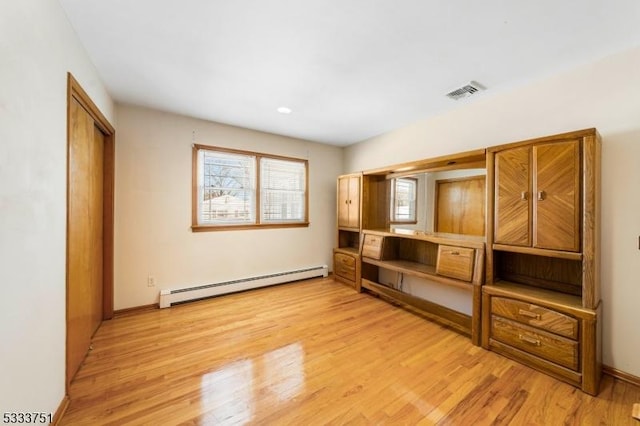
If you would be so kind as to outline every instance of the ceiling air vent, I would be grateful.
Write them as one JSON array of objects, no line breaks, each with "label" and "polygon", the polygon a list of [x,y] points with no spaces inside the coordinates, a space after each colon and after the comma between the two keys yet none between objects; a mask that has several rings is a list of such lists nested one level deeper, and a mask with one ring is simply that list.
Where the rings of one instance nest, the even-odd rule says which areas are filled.
[{"label": "ceiling air vent", "polygon": [[465,98],[470,96],[481,90],[485,90],[485,87],[474,81],[472,81],[467,84],[446,94],[446,96],[454,100]]}]

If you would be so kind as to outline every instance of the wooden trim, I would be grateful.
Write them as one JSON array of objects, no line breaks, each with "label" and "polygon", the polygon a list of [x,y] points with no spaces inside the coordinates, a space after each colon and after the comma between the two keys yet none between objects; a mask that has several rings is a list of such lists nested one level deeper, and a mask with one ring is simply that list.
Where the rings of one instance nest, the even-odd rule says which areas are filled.
[{"label": "wooden trim", "polygon": [[115,130],[110,123],[91,99],[71,73],[67,73],[68,79],[68,95],[74,97],[89,113],[96,122],[101,131],[106,134],[115,134]]},{"label": "wooden trim", "polygon": [[144,305],[133,307],[121,309],[114,311],[114,318],[119,318],[121,317],[135,315],[159,309],[159,303],[154,303],[152,304]]},{"label": "wooden trim", "polygon": [[607,365],[603,365],[602,370],[603,374],[606,374],[616,379],[618,379],[634,385],[640,387],[640,377],[627,373]]},{"label": "wooden trim", "polygon": [[485,161],[486,149],[479,149],[455,154],[437,157],[424,160],[402,163],[381,168],[368,170],[363,172],[364,175],[386,175],[392,173],[412,173],[465,168],[471,168],[467,165],[481,164]]},{"label": "wooden trim", "polygon": [[601,180],[600,171],[601,146],[598,133],[585,137],[583,142],[583,150],[584,154],[582,159],[583,175],[582,190],[583,194],[582,207],[582,232],[583,272],[582,280],[583,284],[583,306],[587,308],[594,308],[600,301],[600,247],[600,208]]},{"label": "wooden trim", "polygon": [[[485,227],[486,247],[485,252],[485,284],[489,284],[493,283],[495,278],[494,271],[494,257],[493,253],[495,202],[495,153],[487,153],[486,166],[486,194],[485,217],[486,224]],[[483,343],[483,347],[488,348],[488,340],[485,346]]]},{"label": "wooden trim", "polygon": [[197,208],[198,207],[197,200],[197,181],[198,177],[197,172],[198,154],[198,150],[197,145],[193,145],[192,148],[192,211],[192,216],[191,214],[192,222],[192,228],[197,225],[198,221],[198,217]]},{"label": "wooden trim", "polygon": [[53,416],[51,424],[51,426],[55,426],[58,425],[69,407],[70,399],[68,395],[65,395],[59,405],[56,411]]},{"label": "wooden trim", "polygon": [[555,142],[564,140],[568,140],[586,137],[597,133],[595,128],[586,129],[548,136],[504,144],[493,146],[486,149],[488,153],[501,151],[518,147],[547,142]]},{"label": "wooden trim", "polygon": [[485,248],[484,237],[482,236],[471,236],[459,234],[435,233],[427,233],[422,231],[398,229],[390,230],[380,230],[364,229],[362,234],[370,234],[385,237],[405,238],[433,242],[431,243],[457,246],[482,250]]},{"label": "wooden trim", "polygon": [[[251,151],[246,151],[228,148],[198,144],[192,144],[192,212],[191,216],[192,224],[191,228],[193,232],[203,232],[225,230],[240,230],[262,228],[276,228],[309,227],[309,161],[305,159],[262,153]],[[198,150],[216,151],[255,157],[256,165],[255,211],[253,212],[255,216],[255,223],[222,225],[202,225],[198,224],[198,216],[197,212],[198,202],[198,185],[197,181],[198,175]],[[291,222],[261,223],[261,176],[260,165],[262,157],[264,158],[302,163],[305,168],[305,183],[304,218],[302,222]]]},{"label": "wooden trim", "polygon": [[[65,317],[68,322],[68,310],[69,240],[68,230],[69,226],[69,172],[71,133],[71,106],[73,100],[77,101],[93,119],[95,124],[104,135],[103,203],[103,296],[102,319],[107,320],[113,318],[114,251],[115,163],[115,129],[98,108],[71,73],[67,73],[67,116],[66,177],[66,219],[67,229],[66,233],[65,280],[66,293],[65,306]],[[68,393],[69,379],[65,366],[65,389]],[[68,337],[65,332],[65,355],[68,345]]]}]

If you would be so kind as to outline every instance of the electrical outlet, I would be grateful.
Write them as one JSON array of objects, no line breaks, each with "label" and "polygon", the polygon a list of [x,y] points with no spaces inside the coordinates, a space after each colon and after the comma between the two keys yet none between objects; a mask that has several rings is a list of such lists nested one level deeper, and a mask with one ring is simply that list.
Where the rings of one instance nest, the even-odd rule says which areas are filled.
[{"label": "electrical outlet", "polygon": [[155,287],[156,281],[154,276],[149,275],[147,283],[148,287]]}]

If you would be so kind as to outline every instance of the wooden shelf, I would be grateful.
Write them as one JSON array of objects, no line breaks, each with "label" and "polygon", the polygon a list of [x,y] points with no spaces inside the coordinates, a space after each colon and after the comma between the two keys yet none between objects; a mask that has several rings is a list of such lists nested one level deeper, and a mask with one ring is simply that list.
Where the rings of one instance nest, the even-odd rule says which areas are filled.
[{"label": "wooden shelf", "polygon": [[593,319],[596,311],[583,308],[581,297],[530,286],[510,282],[503,280],[497,282],[483,286],[484,292],[496,296],[511,297],[531,303],[549,307],[573,314],[578,317],[588,319]]},{"label": "wooden shelf", "polygon": [[502,251],[525,254],[566,259],[570,260],[581,261],[582,259],[582,254],[578,253],[563,251],[543,249],[527,247],[523,247],[507,245],[497,244],[493,244],[493,250]]},{"label": "wooden shelf", "polygon": [[467,289],[471,288],[473,284],[452,279],[438,275],[435,270],[435,266],[404,260],[377,260],[365,257],[363,257],[362,262],[377,266],[382,268],[391,270],[445,284]]},{"label": "wooden shelf", "polygon": [[341,252],[343,253],[352,255],[359,256],[359,248],[351,247],[338,247],[334,248],[335,253],[336,252]]},{"label": "wooden shelf", "polygon": [[485,243],[485,237],[473,236],[456,234],[442,233],[432,233],[421,231],[397,228],[398,229],[365,229],[362,233],[377,235],[387,237],[403,238],[426,241],[436,244],[452,245],[477,249],[484,249]]}]

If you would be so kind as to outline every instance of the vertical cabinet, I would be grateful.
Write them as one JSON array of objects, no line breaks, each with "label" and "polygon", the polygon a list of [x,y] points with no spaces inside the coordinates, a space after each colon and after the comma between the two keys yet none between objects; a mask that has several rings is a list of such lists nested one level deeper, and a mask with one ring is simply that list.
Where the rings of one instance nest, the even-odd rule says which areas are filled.
[{"label": "vertical cabinet", "polygon": [[566,141],[506,149],[495,154],[495,243],[501,244],[578,252],[580,248],[580,207],[579,203],[580,191],[580,141],[575,139]]},{"label": "vertical cabinet", "polygon": [[489,148],[488,161],[489,195],[488,231],[486,280],[482,300],[482,345],[574,385],[591,394],[598,394],[601,371],[601,314],[599,264],[599,245],[600,137],[594,128],[575,132]]},{"label": "vertical cabinet", "polygon": [[337,183],[337,243],[333,255],[333,266],[334,278],[359,290],[360,286],[360,257],[359,253],[360,241],[360,224],[361,189],[362,181],[361,174],[350,174],[339,177]]},{"label": "vertical cabinet", "polygon": [[346,175],[338,178],[338,227],[353,228],[359,228],[360,222],[360,193],[361,179],[360,175]]}]

